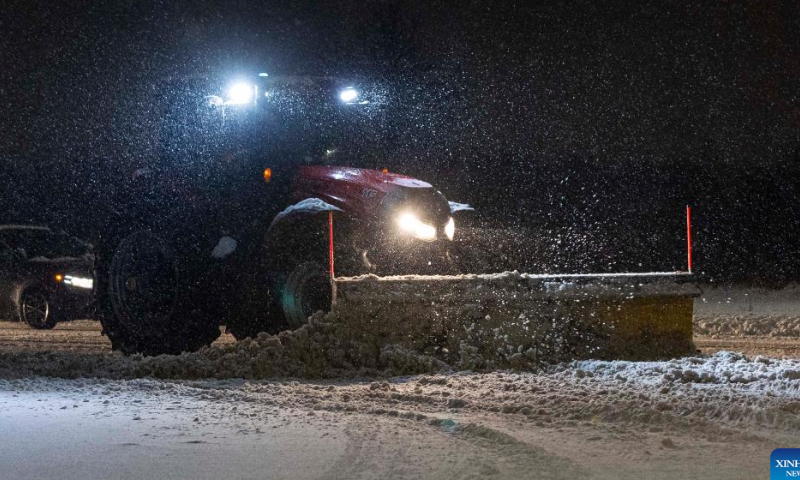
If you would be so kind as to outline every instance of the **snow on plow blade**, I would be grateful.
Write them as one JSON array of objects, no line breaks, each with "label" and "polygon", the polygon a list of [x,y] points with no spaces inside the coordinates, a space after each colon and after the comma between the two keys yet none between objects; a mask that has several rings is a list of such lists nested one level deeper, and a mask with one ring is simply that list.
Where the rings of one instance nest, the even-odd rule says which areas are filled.
[{"label": "snow on plow blade", "polygon": [[695,286],[684,281],[690,277],[680,273],[548,276],[513,273],[487,275],[378,277],[370,276],[336,278],[336,297],[334,313],[353,335],[372,339],[382,345],[398,345],[435,356],[462,368],[525,368],[539,364],[580,359],[613,359],[646,360],[680,356],[693,353],[692,330],[693,299],[699,292]]}]

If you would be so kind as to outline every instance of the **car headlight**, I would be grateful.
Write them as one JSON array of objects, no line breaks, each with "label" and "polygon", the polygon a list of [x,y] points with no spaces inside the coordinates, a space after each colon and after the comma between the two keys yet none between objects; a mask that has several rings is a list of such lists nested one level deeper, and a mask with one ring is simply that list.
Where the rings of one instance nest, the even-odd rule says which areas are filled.
[{"label": "car headlight", "polygon": [[444,228],[444,231],[449,240],[453,240],[455,231],[455,224],[454,220],[451,216]]},{"label": "car headlight", "polygon": [[63,275],[63,283],[66,285],[70,285],[74,287],[88,289],[92,289],[94,285],[93,284],[93,279],[89,278],[73,276],[69,275]]},{"label": "car headlight", "polygon": [[397,224],[400,230],[405,233],[410,234],[421,240],[428,241],[432,241],[436,239],[436,228],[433,226],[420,221],[418,217],[412,213],[407,212],[397,216]]}]

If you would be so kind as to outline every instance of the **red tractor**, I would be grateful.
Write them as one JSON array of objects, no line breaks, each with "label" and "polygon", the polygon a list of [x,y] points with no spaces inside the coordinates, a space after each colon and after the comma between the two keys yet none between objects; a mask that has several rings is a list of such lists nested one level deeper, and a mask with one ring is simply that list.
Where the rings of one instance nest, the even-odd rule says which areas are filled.
[{"label": "red tractor", "polygon": [[[304,77],[272,78],[261,73],[256,81],[236,84],[224,95],[206,95],[208,86],[193,82],[173,83],[160,103],[158,154],[115,182],[113,195],[106,201],[114,207],[96,248],[96,293],[101,323],[114,348],[125,353],[162,354],[196,350],[218,338],[222,321],[237,339],[300,327],[314,311],[330,309],[332,294],[329,248],[336,250],[336,274],[453,273],[459,269],[454,247],[455,223],[450,202],[429,183],[382,169],[375,151],[387,121],[394,117],[386,105],[386,91],[367,85]],[[331,246],[331,222],[335,230]]]}]

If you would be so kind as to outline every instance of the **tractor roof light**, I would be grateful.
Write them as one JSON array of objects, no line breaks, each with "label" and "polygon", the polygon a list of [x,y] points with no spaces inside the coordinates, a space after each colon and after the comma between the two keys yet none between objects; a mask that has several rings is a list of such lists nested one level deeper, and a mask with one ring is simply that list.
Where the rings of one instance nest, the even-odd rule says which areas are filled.
[{"label": "tractor roof light", "polygon": [[255,92],[255,86],[245,83],[235,83],[228,91],[228,97],[224,104],[231,105],[242,105],[250,103],[254,100]]}]

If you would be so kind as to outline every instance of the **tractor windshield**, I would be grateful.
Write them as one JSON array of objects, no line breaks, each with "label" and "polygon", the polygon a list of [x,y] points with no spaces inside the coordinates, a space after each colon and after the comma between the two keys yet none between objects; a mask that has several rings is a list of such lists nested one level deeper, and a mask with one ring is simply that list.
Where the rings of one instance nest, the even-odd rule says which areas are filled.
[{"label": "tractor windshield", "polygon": [[327,78],[294,77],[272,78],[261,78],[250,83],[237,81],[226,89],[211,90],[221,95],[201,95],[197,92],[209,92],[208,86],[193,85],[170,89],[180,94],[170,99],[163,121],[161,139],[161,157],[169,167],[186,167],[215,176],[220,175],[220,171],[235,175],[241,169],[255,170],[259,169],[292,170],[299,166],[316,164],[341,165],[364,168],[383,168],[386,157],[379,151],[386,124],[386,95],[379,87]]},{"label": "tractor windshield", "polygon": [[247,104],[223,104],[220,109],[224,112],[224,137],[238,145],[246,145],[260,152],[278,154],[281,160],[297,164],[343,164],[356,167],[374,167],[370,159],[375,156],[385,118],[385,98],[377,86],[328,78],[294,77],[278,77],[264,80],[253,88],[253,100]]}]

